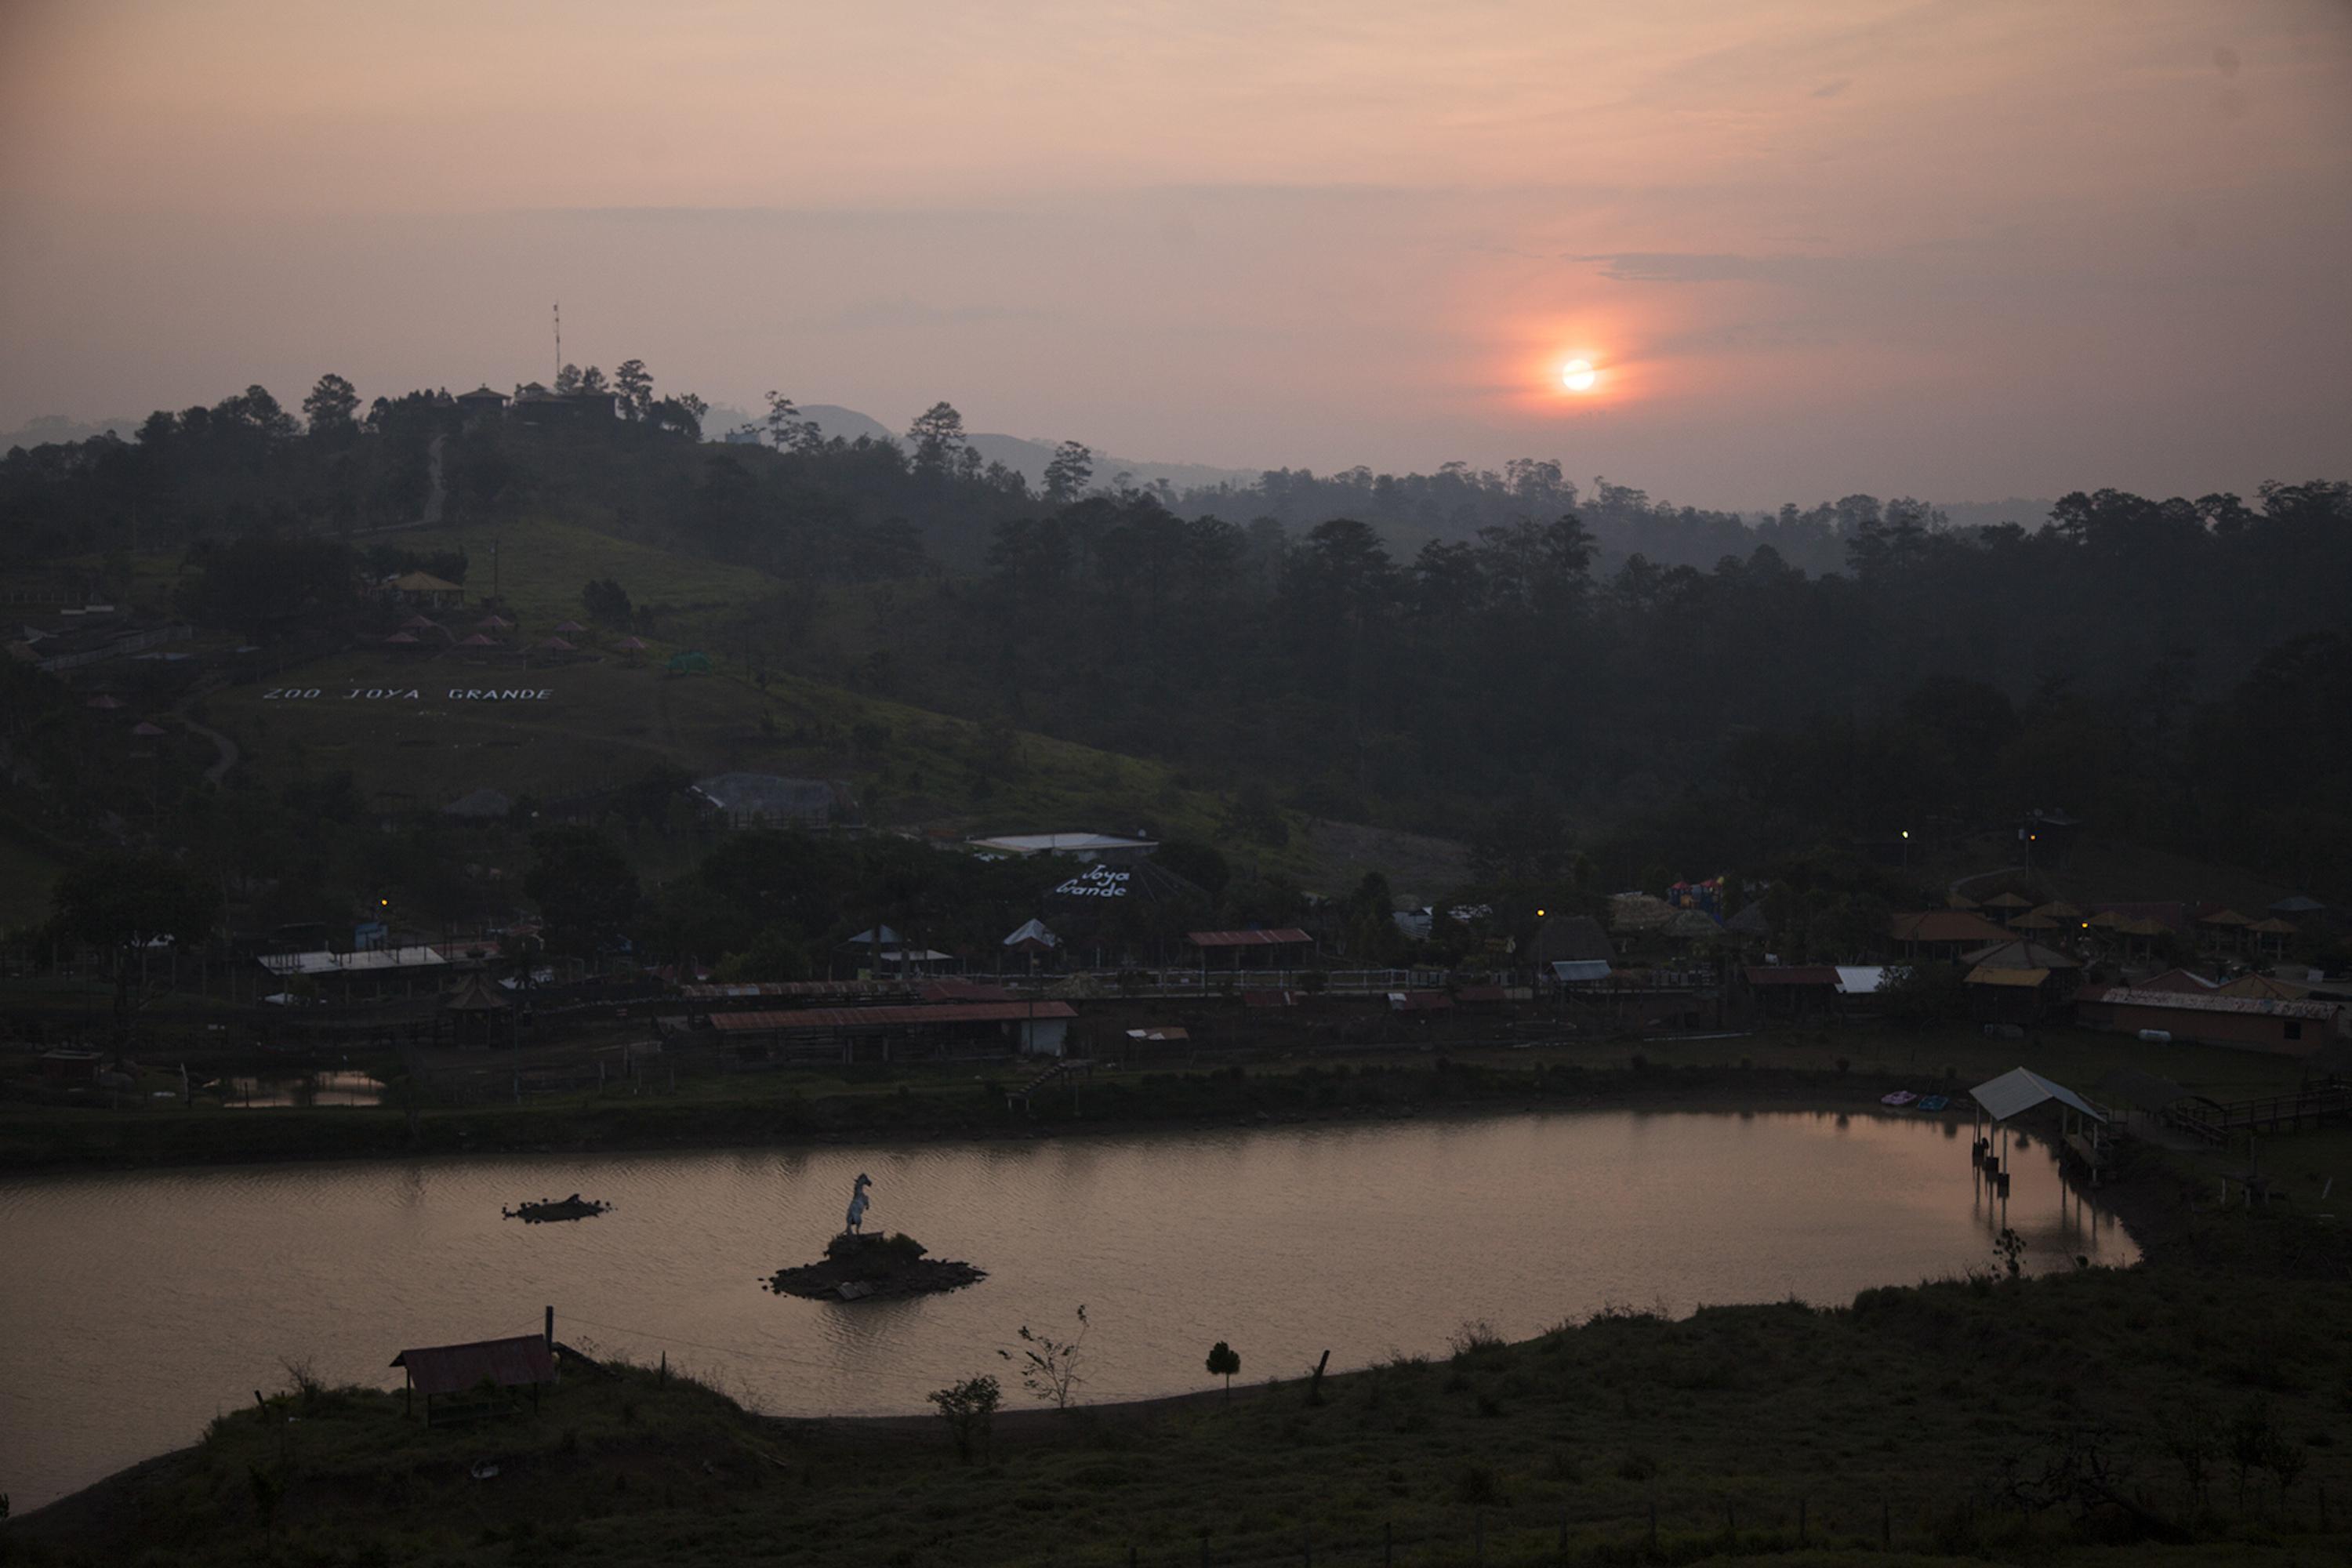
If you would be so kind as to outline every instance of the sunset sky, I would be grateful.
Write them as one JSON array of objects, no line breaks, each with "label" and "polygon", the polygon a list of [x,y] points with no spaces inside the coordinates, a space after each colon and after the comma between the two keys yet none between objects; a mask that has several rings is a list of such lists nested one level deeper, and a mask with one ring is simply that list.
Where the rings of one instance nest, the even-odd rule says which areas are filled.
[{"label": "sunset sky", "polygon": [[[2172,494],[2352,472],[2352,6],[2342,0],[2152,0],[2012,4],[1668,0],[1654,4],[1013,0],[992,5],[326,0],[0,0],[0,429],[41,414],[133,415],[264,383],[290,405],[330,368],[373,395],[550,375],[549,304],[562,300],[569,360],[646,359],[663,386],[751,408],[765,389],[859,408],[895,426],[944,397],[977,429],[1061,438],[1158,461],[1401,468],[1536,455],[1695,504],[1759,507],[1864,489],[1962,501],[2108,485]],[[1560,386],[1569,358],[1595,365],[1589,394]]]}]

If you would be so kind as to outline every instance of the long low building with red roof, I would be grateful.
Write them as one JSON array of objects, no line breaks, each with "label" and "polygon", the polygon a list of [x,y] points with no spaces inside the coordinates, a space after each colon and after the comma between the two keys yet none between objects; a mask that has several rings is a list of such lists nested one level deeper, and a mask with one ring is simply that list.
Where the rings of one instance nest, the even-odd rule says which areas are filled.
[{"label": "long low building with red roof", "polygon": [[2347,1004],[2330,1001],[2290,1001],[2242,995],[2146,989],[2117,985],[2085,989],[2074,998],[2077,1021],[2085,1026],[2129,1033],[2159,1030],[2175,1038],[2298,1057],[2311,1055],[2347,1033]]},{"label": "long low building with red roof", "polygon": [[1064,1053],[1069,1022],[1077,1015],[1064,1000],[958,1001],[932,1005],[792,1008],[711,1014],[709,1022],[725,1044],[721,1060],[740,1066],[792,1058],[835,1058],[844,1061],[992,1056],[1013,1052],[1058,1056]]}]

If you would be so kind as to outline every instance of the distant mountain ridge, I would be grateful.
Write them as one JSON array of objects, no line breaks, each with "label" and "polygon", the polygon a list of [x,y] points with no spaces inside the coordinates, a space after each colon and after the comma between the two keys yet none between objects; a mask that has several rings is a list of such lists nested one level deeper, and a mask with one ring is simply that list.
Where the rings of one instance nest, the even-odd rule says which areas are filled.
[{"label": "distant mountain ridge", "polygon": [[127,440],[137,431],[142,420],[128,416],[114,416],[93,422],[79,420],[68,416],[52,414],[34,417],[17,430],[0,433],[0,454],[20,446],[29,449],[44,445],[79,442],[111,431]]},{"label": "distant mountain ridge", "polygon": [[[1137,487],[1151,488],[1163,480],[1178,491],[1228,483],[1244,487],[1256,483],[1264,470],[1128,458],[1097,451],[1095,455],[1094,482],[1104,485],[1126,472]],[[19,429],[0,434],[0,455],[15,447],[82,441],[110,431],[127,440],[134,436],[142,420],[128,416],[112,416],[91,422],[53,413],[30,419]],[[2053,499],[2012,497],[1995,501],[1943,501],[1932,503],[1957,528],[1981,528],[2012,521],[2032,531],[2045,524],[2055,502]],[[968,442],[985,460],[1001,462],[1023,475],[1034,489],[1040,489],[1058,442],[976,432]],[[903,445],[902,437],[869,416],[840,405],[811,405],[801,409],[827,437],[854,441],[863,437]],[[714,439],[751,420],[740,409],[715,406],[706,428]],[[1756,522],[1770,518],[1770,510],[1741,513]]]},{"label": "distant mountain ridge", "polygon": [[[1094,481],[1106,484],[1122,472],[1130,475],[1135,485],[1149,488],[1163,480],[1178,490],[1225,483],[1255,483],[1262,470],[1229,468],[1200,464],[1159,462],[1118,457],[1097,450],[1094,456]],[[1024,476],[1033,488],[1042,488],[1045,473],[1058,447],[1057,441],[1022,438],[996,433],[973,433],[967,442],[985,460],[1002,463]],[[836,405],[811,405],[801,407],[803,417],[814,421],[825,437],[855,441],[861,437],[900,442],[902,437],[866,414]]]}]

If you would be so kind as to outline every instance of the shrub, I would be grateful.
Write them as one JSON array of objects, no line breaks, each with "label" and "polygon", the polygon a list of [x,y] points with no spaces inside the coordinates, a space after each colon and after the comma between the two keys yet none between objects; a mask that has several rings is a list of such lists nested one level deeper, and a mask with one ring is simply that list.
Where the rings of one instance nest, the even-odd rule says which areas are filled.
[{"label": "shrub", "polygon": [[986,1453],[992,1428],[992,1418],[1002,1403],[1002,1387],[993,1376],[979,1374],[929,1394],[926,1396],[948,1425],[961,1462],[970,1464],[976,1443]]}]

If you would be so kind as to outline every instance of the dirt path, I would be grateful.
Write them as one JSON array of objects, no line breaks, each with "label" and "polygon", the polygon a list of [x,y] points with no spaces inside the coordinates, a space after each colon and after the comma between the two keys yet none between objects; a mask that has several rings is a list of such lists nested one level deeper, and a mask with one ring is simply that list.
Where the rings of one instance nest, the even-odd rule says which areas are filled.
[{"label": "dirt path", "polygon": [[195,721],[185,710],[215,687],[205,686],[190,692],[172,710],[173,715],[188,731],[212,741],[216,749],[217,758],[205,772],[206,782],[220,787],[229,773],[240,760],[241,753],[236,742],[221,732]]},{"label": "dirt path", "polygon": [[439,525],[443,517],[446,491],[444,467],[444,453],[446,438],[446,434],[436,434],[429,440],[426,456],[428,491],[417,526],[428,527]]}]

